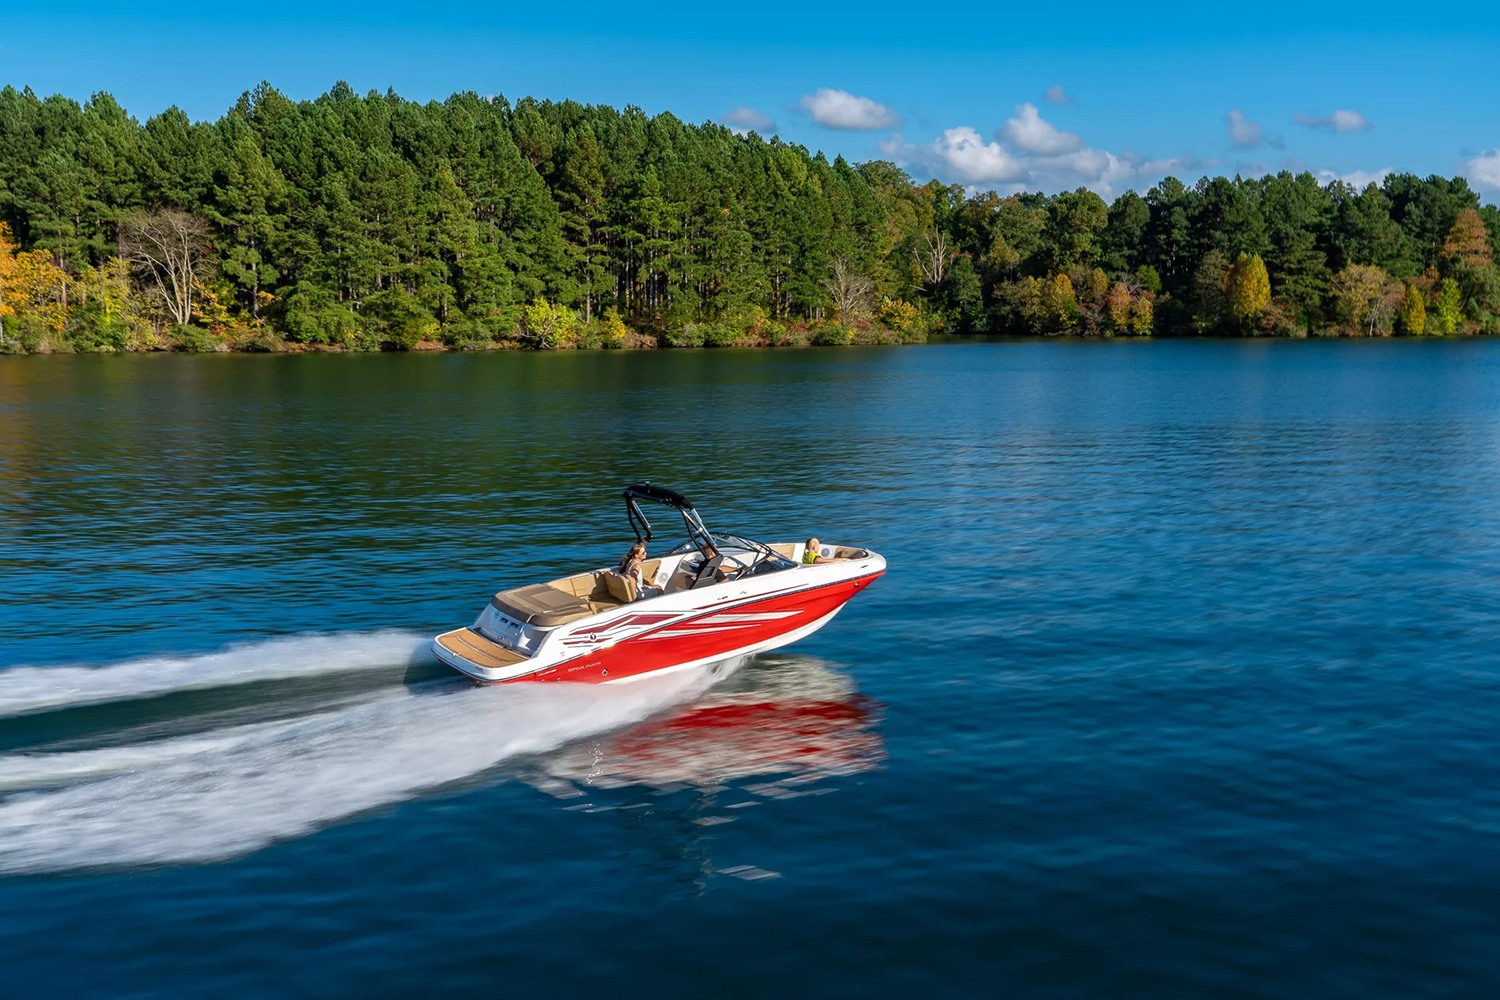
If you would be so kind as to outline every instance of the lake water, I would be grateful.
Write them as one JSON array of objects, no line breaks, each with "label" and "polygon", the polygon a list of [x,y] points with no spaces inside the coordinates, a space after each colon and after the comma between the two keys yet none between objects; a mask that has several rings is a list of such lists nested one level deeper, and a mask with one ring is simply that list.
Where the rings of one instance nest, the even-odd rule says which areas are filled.
[{"label": "lake water", "polygon": [[[1500,996],[1500,342],[1056,343],[841,350],[395,356],[0,358],[0,996],[274,995],[1267,997]],[[432,632],[470,622],[491,592],[614,560],[629,537],[617,491],[638,478],[686,491],[712,526],[765,538],[864,544],[887,556],[891,572],[817,635],[733,670],[615,688],[472,688],[424,651]]]}]

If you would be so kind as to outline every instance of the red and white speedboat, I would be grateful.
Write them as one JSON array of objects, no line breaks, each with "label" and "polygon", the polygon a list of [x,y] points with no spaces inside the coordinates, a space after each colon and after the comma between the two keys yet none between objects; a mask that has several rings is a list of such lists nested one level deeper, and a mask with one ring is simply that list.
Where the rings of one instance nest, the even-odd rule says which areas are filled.
[{"label": "red and white speedboat", "polygon": [[639,483],[624,490],[628,518],[638,540],[651,541],[653,532],[639,501],[660,503],[681,513],[689,537],[662,557],[644,562],[643,575],[654,584],[644,595],[636,592],[635,581],[610,569],[596,569],[552,581],[496,593],[472,626],[436,636],[433,647],[440,660],[481,682],[545,681],[616,682],[668,670],[682,669],[786,646],[824,626],[849,600],[886,571],[885,559],[864,548],[822,545],[816,562],[806,564],[804,542],[763,543],[735,535],[708,531],[692,503],[677,492]]}]

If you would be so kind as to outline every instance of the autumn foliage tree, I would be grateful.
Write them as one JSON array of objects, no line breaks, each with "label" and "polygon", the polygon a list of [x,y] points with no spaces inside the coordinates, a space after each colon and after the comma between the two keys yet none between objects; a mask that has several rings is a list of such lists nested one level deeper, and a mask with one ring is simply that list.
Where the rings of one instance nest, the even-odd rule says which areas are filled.
[{"label": "autumn foliage tree", "polygon": [[1492,333],[1500,331],[1500,271],[1495,267],[1489,231],[1479,213],[1470,207],[1458,213],[1438,255],[1448,275],[1458,286],[1463,310],[1479,330]]},{"label": "autumn foliage tree", "polygon": [[50,332],[60,332],[65,328],[67,313],[67,274],[56,263],[51,252],[44,250],[31,250],[17,254],[7,282],[10,305],[23,323],[32,322]]},{"label": "autumn foliage tree", "polygon": [[1341,315],[1348,323],[1353,333],[1369,336],[1383,336],[1391,333],[1391,321],[1395,310],[1394,305],[1399,289],[1383,270],[1374,265],[1348,265],[1335,276],[1332,283],[1332,294],[1338,304]]},{"label": "autumn foliage tree", "polygon": [[1123,332],[1130,330],[1132,297],[1128,287],[1123,281],[1116,281],[1109,289],[1106,299],[1107,313],[1112,329]]},{"label": "autumn foliage tree", "polygon": [[1413,284],[1407,284],[1400,308],[1400,322],[1402,331],[1411,336],[1422,336],[1426,326],[1426,305],[1421,291]]},{"label": "autumn foliage tree", "polygon": [[1444,278],[1438,283],[1435,293],[1431,318],[1434,332],[1444,336],[1460,332],[1465,321],[1462,293],[1457,282],[1451,278]]},{"label": "autumn foliage tree", "polygon": [[16,266],[16,252],[18,248],[9,225],[0,219],[0,323],[7,316],[13,316],[15,312],[14,305],[9,299],[11,290],[10,286]]},{"label": "autumn foliage tree", "polygon": [[1270,280],[1265,264],[1260,255],[1241,255],[1225,276],[1225,296],[1228,312],[1233,321],[1243,330],[1249,328],[1269,307],[1271,300]]},{"label": "autumn foliage tree", "polygon": [[1491,264],[1493,259],[1488,231],[1476,208],[1468,207],[1458,212],[1439,253],[1440,259],[1448,264],[1471,268],[1479,267]]},{"label": "autumn foliage tree", "polygon": [[1066,332],[1071,330],[1079,315],[1079,306],[1072,282],[1068,275],[1064,273],[1053,274],[1041,287],[1041,304],[1044,317],[1056,331]]}]

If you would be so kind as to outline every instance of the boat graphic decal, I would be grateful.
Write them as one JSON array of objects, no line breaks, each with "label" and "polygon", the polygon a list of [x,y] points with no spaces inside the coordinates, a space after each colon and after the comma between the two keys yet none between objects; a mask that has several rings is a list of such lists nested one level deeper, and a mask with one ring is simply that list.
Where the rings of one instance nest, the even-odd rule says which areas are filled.
[{"label": "boat graphic decal", "polygon": [[706,624],[713,623],[753,623],[774,621],[800,614],[800,610],[783,610],[777,611],[746,613],[726,613],[709,616],[699,620]]},{"label": "boat graphic decal", "polygon": [[683,612],[638,612],[626,616],[602,628],[592,629],[571,635],[562,640],[565,645],[572,646],[604,642],[620,638],[625,630],[648,627],[683,617]]},{"label": "boat graphic decal", "polygon": [[731,632],[751,629],[804,613],[802,609],[769,612],[747,613],[727,613],[702,617],[679,623],[668,625],[640,637],[644,641],[651,641],[720,632]]}]

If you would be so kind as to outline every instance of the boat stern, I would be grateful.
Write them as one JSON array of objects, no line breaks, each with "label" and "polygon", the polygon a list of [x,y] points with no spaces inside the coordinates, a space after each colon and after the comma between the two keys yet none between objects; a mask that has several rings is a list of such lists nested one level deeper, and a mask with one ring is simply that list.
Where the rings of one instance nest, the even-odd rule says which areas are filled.
[{"label": "boat stern", "polygon": [[483,683],[493,683],[513,679],[531,672],[529,657],[517,651],[493,642],[471,628],[459,628],[440,634],[433,640],[432,649],[439,660],[469,677]]}]

